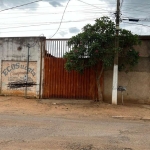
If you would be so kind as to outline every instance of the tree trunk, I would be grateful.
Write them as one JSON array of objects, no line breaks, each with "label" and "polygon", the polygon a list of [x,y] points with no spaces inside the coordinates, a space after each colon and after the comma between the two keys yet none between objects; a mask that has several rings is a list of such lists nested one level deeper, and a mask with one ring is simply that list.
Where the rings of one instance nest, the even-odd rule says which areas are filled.
[{"label": "tree trunk", "polygon": [[[103,71],[103,64],[102,67],[98,67],[100,66],[98,64],[96,71],[96,80],[98,92],[98,101],[103,101],[102,87],[101,86],[100,81]],[[100,69],[100,70],[99,71],[99,69]]]}]

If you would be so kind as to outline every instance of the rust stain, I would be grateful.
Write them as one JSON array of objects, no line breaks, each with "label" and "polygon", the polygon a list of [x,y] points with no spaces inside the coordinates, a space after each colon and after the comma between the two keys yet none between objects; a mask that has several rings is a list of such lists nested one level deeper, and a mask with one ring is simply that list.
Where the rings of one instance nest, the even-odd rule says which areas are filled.
[{"label": "rust stain", "polygon": [[[94,69],[86,69],[83,74],[80,74],[74,71],[68,72],[64,69],[65,60],[62,58],[49,57],[45,57],[44,64],[44,77],[43,94],[43,98],[65,98],[84,99],[97,99],[98,96],[96,82],[96,77]],[[103,75],[100,81],[100,83],[103,89]]]}]

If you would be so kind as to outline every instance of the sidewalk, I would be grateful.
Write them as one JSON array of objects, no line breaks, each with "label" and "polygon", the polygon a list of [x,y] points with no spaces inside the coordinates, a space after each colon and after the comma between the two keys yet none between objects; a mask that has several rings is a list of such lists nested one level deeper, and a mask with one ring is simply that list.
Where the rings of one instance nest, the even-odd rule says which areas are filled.
[{"label": "sidewalk", "polygon": [[108,103],[95,102],[91,100],[79,100],[59,99],[41,99],[43,100],[35,99],[26,99],[23,97],[0,96],[0,113],[4,113],[17,114],[21,113],[29,115],[31,114],[40,115],[48,115],[68,117],[89,117],[94,119],[101,118],[108,118],[125,119],[132,120],[143,120],[145,121],[150,120],[150,105],[134,104],[116,105],[106,104]]}]

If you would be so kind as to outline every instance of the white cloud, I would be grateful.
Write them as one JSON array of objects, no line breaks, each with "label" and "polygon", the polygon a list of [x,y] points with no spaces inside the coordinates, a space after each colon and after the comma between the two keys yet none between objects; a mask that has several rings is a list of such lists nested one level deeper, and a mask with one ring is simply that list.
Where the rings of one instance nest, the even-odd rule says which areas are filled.
[{"label": "white cloud", "polygon": [[68,34],[68,32],[62,31],[58,33],[63,37]]},{"label": "white cloud", "polygon": [[62,6],[62,3],[67,1],[69,0],[44,0],[50,3],[53,7],[57,7]]},{"label": "white cloud", "polygon": [[[60,24],[60,21],[62,17],[63,12],[68,1],[69,0],[43,0],[43,1],[15,9],[10,10],[1,12],[0,18],[1,22],[0,27],[0,37],[7,36],[38,36],[42,34],[49,38],[56,32]],[[95,19],[104,16],[108,16],[114,19],[116,15],[114,15],[116,8],[116,0],[93,0],[95,1],[87,0],[82,0],[85,2],[93,5],[93,6],[80,2],[76,0],[71,0],[67,8],[63,18],[63,21],[58,32],[53,38],[59,38],[63,37],[65,38],[69,38],[74,35],[75,35],[82,30],[83,26],[89,23],[93,24]],[[148,18],[150,17],[149,12],[150,12],[149,8],[150,4],[149,0],[145,0],[141,6],[140,0],[132,2],[129,0],[124,1],[124,2],[121,10],[122,14],[121,18],[125,17]],[[134,24],[120,23],[121,28],[130,29],[133,33],[140,34],[150,34],[150,28],[145,26],[141,26]],[[32,2],[35,0],[0,0],[0,5],[1,9],[12,7],[26,3]],[[138,22],[150,26],[150,22],[144,23],[146,22]],[[131,22],[125,21],[129,23]]]},{"label": "white cloud", "polygon": [[[0,7],[3,8],[7,8],[17,6],[15,5],[20,5],[30,3],[35,1],[37,0],[20,0],[22,1],[18,0],[0,0]],[[68,0],[42,0],[43,2],[47,2],[53,6],[53,7],[57,7],[62,6],[63,3],[67,1]],[[34,6],[36,8],[39,6],[38,3],[34,2],[36,3],[31,4],[31,6]],[[24,6],[17,9],[23,9],[21,8],[27,9],[28,7],[29,6]]]},{"label": "white cloud", "polygon": [[81,30],[76,27],[71,27],[70,29],[69,27],[69,32],[72,33],[76,33],[81,32],[79,31]]}]

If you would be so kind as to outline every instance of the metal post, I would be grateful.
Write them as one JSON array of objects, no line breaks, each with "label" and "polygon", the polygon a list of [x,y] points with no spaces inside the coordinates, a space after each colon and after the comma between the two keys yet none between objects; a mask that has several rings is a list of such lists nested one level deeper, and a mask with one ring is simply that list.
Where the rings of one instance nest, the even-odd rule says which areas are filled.
[{"label": "metal post", "polygon": [[39,99],[43,98],[42,97],[42,90],[41,92],[42,88],[42,74],[43,76],[42,72],[42,68],[43,62],[42,64],[43,58],[43,51],[44,53],[44,57],[45,55],[45,42],[47,41],[43,40],[45,41],[41,40],[40,42],[41,46],[40,49],[41,47],[41,53],[40,58],[41,56],[40,61],[40,78],[39,91]]},{"label": "metal post", "polygon": [[[118,52],[116,52],[114,60],[114,64],[113,75],[113,80],[112,95],[112,104],[118,105],[117,104],[117,93],[118,79]],[[120,12],[120,0],[117,0],[117,5],[116,20],[116,34],[115,45],[116,49],[119,48],[119,26]]]},{"label": "metal post", "polygon": [[27,46],[28,48],[27,61],[27,68],[26,79],[26,83],[25,96],[27,99],[27,88],[28,82],[28,78],[29,64],[29,59],[30,55],[29,54],[30,44],[28,42]]}]

